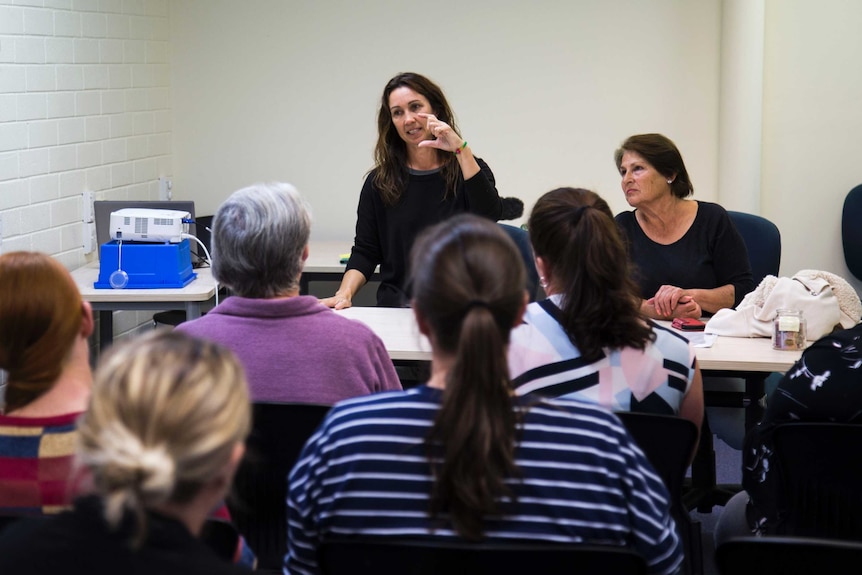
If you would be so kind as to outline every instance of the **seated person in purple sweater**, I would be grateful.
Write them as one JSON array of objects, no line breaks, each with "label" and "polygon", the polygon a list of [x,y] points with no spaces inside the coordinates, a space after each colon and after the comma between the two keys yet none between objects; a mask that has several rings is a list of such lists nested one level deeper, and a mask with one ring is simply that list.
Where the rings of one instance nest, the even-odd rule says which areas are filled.
[{"label": "seated person in purple sweater", "polygon": [[340,316],[318,302],[316,297],[299,295],[299,281],[308,252],[311,218],[304,201],[291,185],[283,183],[260,183],[234,192],[217,210],[212,224],[213,276],[234,294],[201,318],[180,324],[178,330],[218,342],[233,350],[245,367],[252,400],[331,404],[343,399],[380,391],[401,389],[401,384],[382,341],[364,324]]}]

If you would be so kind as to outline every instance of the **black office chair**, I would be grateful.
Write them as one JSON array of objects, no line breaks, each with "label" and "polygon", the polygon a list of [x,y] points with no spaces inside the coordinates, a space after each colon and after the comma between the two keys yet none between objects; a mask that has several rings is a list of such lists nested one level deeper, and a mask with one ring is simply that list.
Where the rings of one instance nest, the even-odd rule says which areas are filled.
[{"label": "black office chair", "polygon": [[700,522],[692,520],[683,500],[683,496],[686,473],[697,442],[699,430],[695,424],[689,420],[678,416],[631,412],[615,412],[660,476],[668,489],[671,499],[671,512],[679,528],[686,554],[685,571],[688,575],[701,575],[703,571],[703,557]]},{"label": "black office chair", "polygon": [[9,528],[20,521],[28,521],[32,522],[49,520],[53,516],[49,514],[29,515],[6,515],[0,514],[0,535],[5,529]]},{"label": "black office chair", "polygon": [[522,228],[506,224],[499,223],[500,227],[511,237],[517,246],[521,254],[527,273],[527,284],[526,288],[531,302],[535,301],[537,296],[539,281],[538,272],[536,268],[532,248],[529,239],[528,232]]},{"label": "black office chair", "polygon": [[221,558],[228,562],[233,562],[238,548],[240,535],[236,527],[230,522],[220,519],[208,518],[205,522],[200,535],[201,540],[213,551]]},{"label": "black office chair", "polygon": [[715,558],[720,575],[804,575],[854,573],[862,562],[862,543],[824,538],[816,538],[781,536],[771,536],[755,537],[733,538],[716,547]]},{"label": "black office chair", "polygon": [[506,542],[496,543],[469,543],[445,541],[416,541],[376,538],[323,539],[318,551],[318,561],[322,575],[350,575],[361,573],[380,575],[498,575],[534,573],[545,575],[600,575],[646,574],[646,562],[638,553],[626,547],[579,544],[572,545],[562,544]]},{"label": "black office chair", "polygon": [[761,216],[737,211],[728,211],[728,214],[745,242],[751,267],[755,288],[768,275],[778,275],[781,261],[781,238],[779,229],[773,222]]},{"label": "black office chair", "polygon": [[772,432],[773,460],[779,474],[779,521],[770,534],[826,537],[862,541],[862,424],[850,423],[836,423],[796,422],[779,424]]},{"label": "black office chair", "polygon": [[862,226],[860,222],[862,218],[862,183],[850,190],[845,198],[842,211],[842,243],[845,262],[850,272],[858,279],[862,280]]},{"label": "black office chair", "polygon": [[253,407],[253,430],[247,442],[247,455],[236,474],[231,495],[227,501],[232,520],[258,558],[258,569],[281,571],[286,550],[286,513],[287,477],[305,443],[330,409],[329,405],[265,402],[254,402]]},{"label": "black office chair", "polygon": [[[734,372],[704,371],[704,404],[711,407],[733,407],[746,409],[746,429],[758,423],[762,413],[760,401],[765,393],[765,381],[769,374],[761,372]],[[779,274],[781,255],[781,240],[780,231],[774,223],[762,216],[736,211],[728,211],[728,215],[743,238],[749,258],[755,287],[759,285],[766,276]],[[723,505],[742,488],[739,484],[717,485],[713,434],[705,413],[697,453],[692,464],[692,487],[686,494],[685,499],[688,509],[696,508],[703,513],[709,513],[714,505]],[[721,391],[710,388],[709,377],[746,378],[746,392]]]}]

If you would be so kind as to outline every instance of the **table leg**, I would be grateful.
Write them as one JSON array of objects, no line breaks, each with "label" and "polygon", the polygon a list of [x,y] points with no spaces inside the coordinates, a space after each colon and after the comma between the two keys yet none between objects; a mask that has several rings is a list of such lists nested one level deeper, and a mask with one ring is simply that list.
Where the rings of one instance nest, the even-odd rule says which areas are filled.
[{"label": "table leg", "polygon": [[186,321],[192,320],[201,317],[201,306],[199,302],[187,302],[185,307],[186,313]]},{"label": "table leg", "polygon": [[113,343],[113,310],[101,310],[99,313],[99,349],[100,353]]},{"label": "table leg", "polygon": [[[723,506],[737,492],[741,489],[741,485],[717,485],[715,456],[712,432],[705,412],[698,448],[691,466],[691,485],[684,497],[684,503],[689,510],[696,508],[700,513],[710,513],[714,505]],[[762,372],[712,372],[704,374],[722,376],[743,377],[745,381],[745,393],[719,393],[707,394],[706,403],[713,406],[745,408],[745,431],[747,432],[762,420],[763,408],[761,400],[765,392],[765,380],[769,373]]]}]

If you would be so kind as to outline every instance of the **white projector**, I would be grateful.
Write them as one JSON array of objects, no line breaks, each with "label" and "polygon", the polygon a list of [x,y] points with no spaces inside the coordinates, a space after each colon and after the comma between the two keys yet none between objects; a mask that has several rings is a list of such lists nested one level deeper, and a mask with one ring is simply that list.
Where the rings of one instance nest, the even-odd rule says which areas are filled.
[{"label": "white projector", "polygon": [[182,234],[188,233],[188,220],[192,219],[188,211],[144,208],[124,208],[111,213],[110,220],[110,239],[115,240],[138,242],[167,243],[178,243],[182,241]]}]

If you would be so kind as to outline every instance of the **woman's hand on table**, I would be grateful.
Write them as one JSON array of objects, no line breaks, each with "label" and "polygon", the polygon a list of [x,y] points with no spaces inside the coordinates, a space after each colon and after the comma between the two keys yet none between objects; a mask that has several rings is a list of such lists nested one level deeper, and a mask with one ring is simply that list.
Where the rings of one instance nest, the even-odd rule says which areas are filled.
[{"label": "woman's hand on table", "polygon": [[[696,304],[690,294],[685,289],[670,285],[662,285],[650,300],[655,307],[657,314],[663,317],[692,317],[680,313],[692,313]],[[677,310],[678,306],[682,309]]]},{"label": "woman's hand on table", "polygon": [[345,309],[352,306],[352,299],[349,295],[336,293],[334,296],[318,300],[320,303],[330,308],[337,310]]},{"label": "woman's hand on table", "polygon": [[700,305],[689,295],[683,295],[677,301],[676,305],[671,309],[669,313],[662,313],[656,304],[655,297],[645,301],[642,309],[647,315],[656,319],[671,319],[679,317],[688,317],[698,319],[702,316],[702,310]]}]

